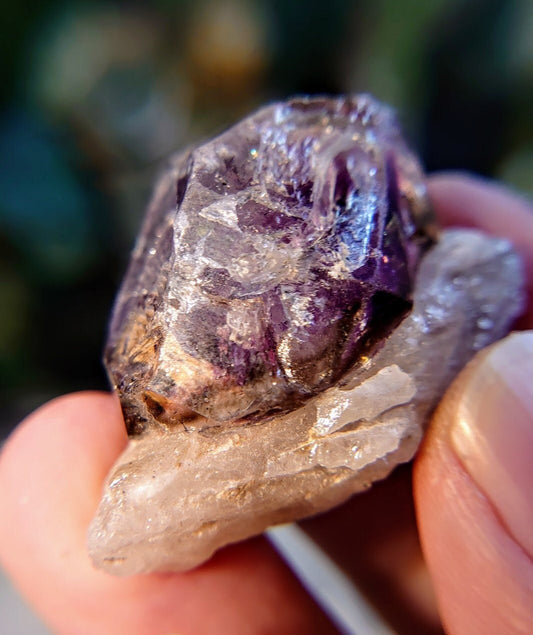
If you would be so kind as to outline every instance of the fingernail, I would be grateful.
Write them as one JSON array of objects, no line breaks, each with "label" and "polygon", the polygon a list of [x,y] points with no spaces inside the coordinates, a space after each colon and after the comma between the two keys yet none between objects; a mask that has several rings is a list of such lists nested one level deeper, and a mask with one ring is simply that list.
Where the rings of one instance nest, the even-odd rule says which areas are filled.
[{"label": "fingernail", "polygon": [[451,439],[454,450],[474,481],[491,502],[509,532],[528,553],[533,557],[533,330],[510,335],[481,354],[479,361],[473,363],[466,373],[464,387],[458,398],[457,409],[451,428]]}]

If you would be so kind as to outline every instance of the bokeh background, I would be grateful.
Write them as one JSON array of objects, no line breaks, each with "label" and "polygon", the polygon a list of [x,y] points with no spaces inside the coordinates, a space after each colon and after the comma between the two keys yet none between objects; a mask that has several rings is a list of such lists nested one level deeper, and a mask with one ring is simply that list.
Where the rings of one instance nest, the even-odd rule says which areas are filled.
[{"label": "bokeh background", "polygon": [[2,437],[23,415],[48,398],[72,390],[107,386],[100,360],[108,314],[156,171],[172,151],[219,131],[261,103],[297,93],[336,93],[366,90],[396,106],[408,135],[429,170],[461,168],[496,177],[531,194],[533,187],[533,4],[528,0],[327,0],[198,0],[138,2],[91,2],[44,0],[33,3],[4,3],[0,49],[0,389]]},{"label": "bokeh background", "polygon": [[[52,397],[74,390],[108,386],[100,360],[109,312],[156,173],[172,151],[216,133],[264,102],[299,93],[336,93],[367,91],[396,106],[410,141],[419,152],[428,170],[464,169],[497,178],[533,196],[533,1],[521,0],[174,0],[105,2],[44,0],[32,3],[4,2],[0,53],[0,441],[27,412]],[[340,523],[367,554],[380,554],[404,575],[412,562],[418,563],[411,578],[418,591],[430,588],[416,539],[408,529],[414,521],[409,485],[400,468],[387,483],[374,486],[371,496],[357,496],[360,517],[391,518],[397,542],[386,551],[383,525],[354,527],[336,510]],[[389,588],[382,611],[405,613],[406,599],[383,573],[385,564],[359,558],[351,566],[342,553],[337,559],[366,577],[378,589]],[[442,633],[435,612],[425,617],[424,627],[407,615],[399,632]],[[34,633],[15,616],[8,632]],[[364,506],[375,503],[383,489],[383,509],[375,515]],[[0,600],[12,607],[14,601],[0,589]],[[337,528],[331,542],[339,542]],[[386,492],[395,487],[393,500]]]}]

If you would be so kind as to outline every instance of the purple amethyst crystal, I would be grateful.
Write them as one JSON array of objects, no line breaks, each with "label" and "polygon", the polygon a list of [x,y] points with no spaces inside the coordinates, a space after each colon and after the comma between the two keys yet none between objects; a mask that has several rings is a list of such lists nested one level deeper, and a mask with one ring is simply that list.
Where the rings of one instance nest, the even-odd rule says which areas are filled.
[{"label": "purple amethyst crystal", "polygon": [[428,244],[423,176],[415,158],[406,147],[390,109],[365,95],[345,98],[301,98],[263,108],[213,140],[178,156],[159,182],[114,311],[105,361],[121,399],[129,433],[139,433],[148,425],[211,425],[230,420],[237,423],[292,409],[340,379],[347,370],[369,355],[410,309],[414,277],[422,251]]}]

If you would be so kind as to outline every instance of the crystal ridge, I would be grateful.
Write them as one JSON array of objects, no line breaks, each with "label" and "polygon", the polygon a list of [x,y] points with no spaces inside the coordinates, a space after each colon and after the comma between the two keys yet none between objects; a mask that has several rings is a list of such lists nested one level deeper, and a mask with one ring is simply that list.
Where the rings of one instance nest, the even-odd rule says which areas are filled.
[{"label": "crystal ridge", "polygon": [[106,355],[107,368],[120,395],[130,433],[138,433],[152,425],[206,425],[200,417],[230,424],[292,409],[335,382],[401,320],[411,306],[413,282],[421,252],[428,243],[422,220],[425,211],[423,179],[418,163],[403,142],[391,110],[367,96],[334,98],[301,98],[263,108],[213,140],[179,156],[159,185],[114,312]]}]

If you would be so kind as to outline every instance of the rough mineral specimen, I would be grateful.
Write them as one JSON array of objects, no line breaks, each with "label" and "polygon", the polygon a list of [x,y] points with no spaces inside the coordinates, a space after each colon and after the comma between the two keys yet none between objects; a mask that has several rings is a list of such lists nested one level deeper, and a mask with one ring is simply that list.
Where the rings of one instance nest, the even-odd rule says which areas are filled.
[{"label": "rough mineral specimen", "polygon": [[106,357],[110,377],[120,397],[131,442],[111,473],[89,537],[91,555],[98,566],[119,574],[195,567],[221,546],[263,531],[266,527],[327,509],[386,475],[396,464],[413,457],[426,418],[455,374],[477,350],[504,334],[520,309],[521,265],[507,243],[468,231],[445,232],[435,246],[421,170],[402,139],[390,110],[366,95],[347,98],[304,98],[264,108],[212,141],[177,157],[159,182],[113,314]]}]

